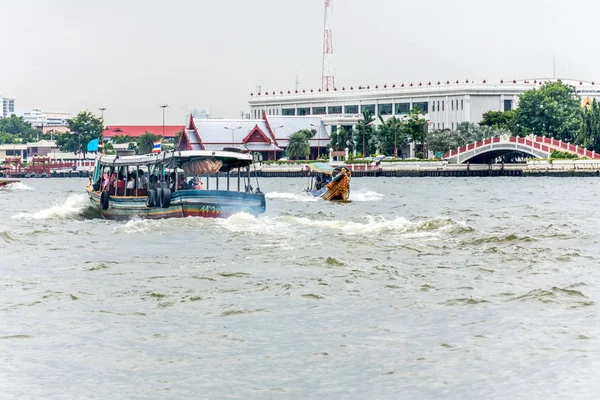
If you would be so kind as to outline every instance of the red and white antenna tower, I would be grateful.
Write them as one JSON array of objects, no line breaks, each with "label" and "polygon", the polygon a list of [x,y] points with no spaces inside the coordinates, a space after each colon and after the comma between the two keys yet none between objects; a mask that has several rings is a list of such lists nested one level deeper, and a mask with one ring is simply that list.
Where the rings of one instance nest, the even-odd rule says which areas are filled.
[{"label": "red and white antenna tower", "polygon": [[331,60],[333,53],[332,32],[330,24],[332,13],[332,5],[331,7],[332,0],[325,0],[324,27],[323,53],[322,68],[322,90],[332,90],[336,87],[331,64]]}]

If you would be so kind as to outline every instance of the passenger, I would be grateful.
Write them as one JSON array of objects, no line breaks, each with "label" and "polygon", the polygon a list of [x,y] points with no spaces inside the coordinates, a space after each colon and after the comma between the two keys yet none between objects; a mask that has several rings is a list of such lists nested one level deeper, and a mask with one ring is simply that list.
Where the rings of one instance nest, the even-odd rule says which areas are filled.
[{"label": "passenger", "polygon": [[143,171],[140,169],[138,169],[137,173],[138,177],[137,186],[138,189],[147,189],[148,183],[147,177],[145,176]]},{"label": "passenger", "polygon": [[198,178],[197,177],[192,180],[191,188],[197,190],[203,190],[204,188],[203,182]]},{"label": "passenger", "polygon": [[118,195],[124,195],[125,191],[126,184],[122,174],[123,173],[119,172],[117,181],[115,183],[115,193]]},{"label": "passenger", "polygon": [[135,175],[131,174],[129,175],[129,179],[127,183],[127,189],[135,189],[135,183],[136,183],[135,179]]},{"label": "passenger", "polygon": [[110,187],[109,186],[110,182],[108,173],[104,173],[103,176],[103,182],[102,186],[103,190],[105,190]]}]

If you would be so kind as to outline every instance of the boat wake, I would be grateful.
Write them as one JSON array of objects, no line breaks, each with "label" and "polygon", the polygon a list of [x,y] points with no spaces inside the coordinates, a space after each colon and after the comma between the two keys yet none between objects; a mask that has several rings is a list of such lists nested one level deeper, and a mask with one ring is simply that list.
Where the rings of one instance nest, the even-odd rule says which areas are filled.
[{"label": "boat wake", "polygon": [[20,213],[11,217],[14,219],[37,220],[62,219],[83,219],[92,218],[95,216],[89,215],[89,204],[87,195],[83,194],[74,194],[59,202],[55,202],[53,206],[33,213]]},{"label": "boat wake", "polygon": [[5,186],[0,186],[0,191],[31,191],[35,190],[31,187],[21,182],[15,182],[17,183],[12,183]]},{"label": "boat wake", "polygon": [[384,195],[376,192],[364,189],[359,189],[359,190],[351,192],[350,197],[350,201],[363,202],[380,201],[384,196]]},{"label": "boat wake", "polygon": [[301,202],[312,202],[322,200],[320,197],[311,196],[305,193],[270,192],[265,194],[266,199],[281,199],[294,201]]}]

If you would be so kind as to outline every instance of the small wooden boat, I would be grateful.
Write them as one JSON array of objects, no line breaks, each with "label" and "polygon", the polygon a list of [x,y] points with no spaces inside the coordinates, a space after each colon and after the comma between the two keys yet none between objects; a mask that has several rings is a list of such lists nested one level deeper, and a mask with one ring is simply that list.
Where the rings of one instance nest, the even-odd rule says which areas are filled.
[{"label": "small wooden boat", "polygon": [[0,187],[7,186],[7,185],[20,182],[20,180],[14,179],[7,177],[5,177],[5,173],[4,171],[10,170],[10,167],[2,166],[0,168]]},{"label": "small wooden boat", "polygon": [[97,160],[92,180],[86,190],[93,206],[98,209],[103,217],[109,219],[124,220],[136,217],[148,219],[195,217],[223,218],[239,212],[246,212],[256,215],[266,212],[265,196],[257,185],[256,191],[251,184],[251,167],[254,159],[251,154],[229,149],[221,151],[190,150],[131,156],[100,156]]},{"label": "small wooden boat", "polygon": [[306,168],[310,171],[310,178],[308,187],[306,191],[309,195],[322,198],[329,201],[338,201],[336,200],[348,201],[350,196],[350,185],[351,173],[349,169],[344,166],[332,167],[326,163],[309,163]]}]

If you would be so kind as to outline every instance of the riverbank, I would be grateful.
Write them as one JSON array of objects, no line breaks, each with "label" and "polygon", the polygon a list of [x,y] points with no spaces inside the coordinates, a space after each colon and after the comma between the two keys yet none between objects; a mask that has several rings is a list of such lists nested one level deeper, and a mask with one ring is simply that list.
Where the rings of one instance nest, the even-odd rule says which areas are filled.
[{"label": "riverbank", "polygon": [[[354,177],[488,177],[511,176],[521,177],[526,176],[586,177],[600,176],[600,160],[528,160],[527,163],[515,164],[450,164],[445,161],[440,161],[383,163],[379,165],[371,165],[351,164],[347,165]],[[290,163],[286,164],[265,164],[256,166],[256,173],[259,177],[270,178],[277,178],[281,177],[290,178],[305,177],[309,174],[304,163]],[[31,174],[21,175],[17,174],[11,175],[16,178],[42,177],[61,178],[90,177],[93,170],[83,169],[72,170],[53,171],[47,176],[35,176]],[[344,165],[343,163],[337,162],[331,165]]]}]

